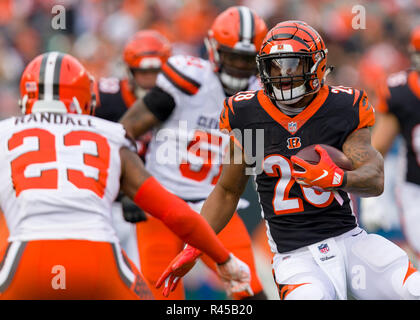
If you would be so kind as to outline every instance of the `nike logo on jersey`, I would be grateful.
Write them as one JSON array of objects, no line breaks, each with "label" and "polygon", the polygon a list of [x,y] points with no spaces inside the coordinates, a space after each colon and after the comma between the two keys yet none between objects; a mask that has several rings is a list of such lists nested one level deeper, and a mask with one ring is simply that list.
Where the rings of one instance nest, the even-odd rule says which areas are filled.
[{"label": "nike logo on jersey", "polygon": [[334,175],[334,176],[333,180],[332,185],[339,185],[341,184],[342,176],[341,174],[340,176],[340,174],[336,172]]},{"label": "nike logo on jersey", "polygon": [[312,183],[321,179],[327,176],[328,176],[328,171],[324,169],[323,172],[323,174],[317,178],[311,181]]}]

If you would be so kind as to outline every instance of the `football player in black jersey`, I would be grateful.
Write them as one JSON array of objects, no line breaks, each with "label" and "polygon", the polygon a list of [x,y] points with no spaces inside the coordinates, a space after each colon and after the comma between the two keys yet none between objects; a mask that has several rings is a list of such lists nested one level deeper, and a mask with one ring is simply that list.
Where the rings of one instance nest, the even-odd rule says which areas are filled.
[{"label": "football player in black jersey", "polygon": [[[141,30],[134,35],[127,43],[124,48],[123,55],[123,59],[127,69],[127,78],[122,79],[114,78],[101,78],[98,82],[97,106],[95,110],[95,116],[115,122],[119,121],[122,116],[133,104],[138,99],[142,98],[146,92],[155,86],[157,76],[161,69],[161,67],[171,55],[171,45],[168,39],[158,32],[154,30]],[[147,146],[151,134],[149,133],[138,138],[138,151],[143,161]]]},{"label": "football player in black jersey", "polygon": [[[144,96],[147,91],[155,85],[157,76],[160,71],[161,67],[171,55],[171,45],[168,39],[158,32],[154,30],[140,30],[126,44],[123,51],[123,59],[127,69],[127,77],[123,79],[113,78],[100,78],[97,84],[97,106],[95,110],[95,116],[112,121],[117,122],[121,117],[133,104],[138,99]],[[137,234],[135,226],[124,222],[123,220],[119,221],[119,217],[123,216],[125,221],[132,223],[136,223],[147,220],[145,213],[129,198],[120,193],[114,206],[114,210],[123,210],[123,215],[115,214],[114,226],[116,227],[117,233],[124,249],[133,261],[139,266],[139,262],[136,237]],[[151,131],[137,138],[137,146],[139,155],[144,163],[147,147],[151,137]]]},{"label": "football player in black jersey", "polygon": [[[389,240],[374,234],[368,234],[358,226],[356,218],[353,214],[348,192],[364,197],[379,196],[383,190],[383,157],[371,144],[370,128],[374,123],[374,111],[364,91],[351,88],[329,86],[325,84],[327,49],[319,33],[303,21],[287,21],[278,24],[268,32],[257,57],[257,61],[264,90],[241,92],[225,100],[225,108],[221,115],[220,128],[232,133],[230,162],[224,166],[220,179],[204,204],[201,213],[217,233],[222,230],[234,211],[249,177],[247,173],[257,144],[264,144],[264,154],[255,157],[255,179],[270,246],[274,254],[273,263],[273,274],[281,299],[347,299],[347,291],[356,299],[420,299],[420,273],[414,268],[405,252]],[[328,154],[319,144],[326,144],[342,150],[352,163],[354,170],[345,172],[332,161]],[[319,164],[310,164],[295,156],[298,151],[307,146],[315,144],[320,157]],[[185,254],[181,253],[178,258],[167,270],[173,274],[187,267]],[[253,137],[258,137],[257,129],[264,130],[264,141],[248,141],[246,131],[251,132]],[[237,152],[242,153],[243,159],[239,164],[234,158]],[[295,170],[295,165],[299,165],[304,172]]]},{"label": "football player in black jersey", "polygon": [[409,48],[411,56],[412,68],[389,76],[386,84],[380,92],[379,97],[379,103],[377,107],[380,115],[372,133],[372,145],[385,156],[391,147],[396,136],[400,134],[405,142],[405,167],[406,171],[404,181],[399,181],[396,190],[397,201],[402,217],[401,221],[404,234],[410,246],[417,256],[417,263],[420,263],[420,213],[419,209],[420,205],[420,172],[420,26],[413,30]]}]

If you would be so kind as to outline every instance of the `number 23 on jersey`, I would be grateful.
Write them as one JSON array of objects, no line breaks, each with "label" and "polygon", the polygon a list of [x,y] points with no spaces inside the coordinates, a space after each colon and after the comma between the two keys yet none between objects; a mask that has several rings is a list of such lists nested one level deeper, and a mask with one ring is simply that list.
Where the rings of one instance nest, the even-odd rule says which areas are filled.
[{"label": "number 23 on jersey", "polygon": [[[14,187],[17,197],[23,191],[30,189],[58,189],[58,171],[56,141],[56,136],[50,132],[46,130],[38,128],[24,130],[14,133],[8,141],[8,150],[12,151],[26,144],[24,138],[33,138],[37,139],[38,145],[38,149],[25,152],[21,154],[11,161],[11,174]],[[83,161],[86,166],[95,167],[98,171],[98,179],[87,177],[83,171],[65,167],[67,180],[77,188],[90,190],[102,198],[105,192],[110,158],[110,148],[106,138],[96,133],[82,130],[68,132],[63,137],[63,148],[75,146],[80,146],[82,141],[91,141],[96,144],[97,151],[96,155],[83,153]],[[40,176],[35,177],[26,177],[25,172],[28,166],[38,164],[44,164],[51,163],[53,168],[41,170]]]}]

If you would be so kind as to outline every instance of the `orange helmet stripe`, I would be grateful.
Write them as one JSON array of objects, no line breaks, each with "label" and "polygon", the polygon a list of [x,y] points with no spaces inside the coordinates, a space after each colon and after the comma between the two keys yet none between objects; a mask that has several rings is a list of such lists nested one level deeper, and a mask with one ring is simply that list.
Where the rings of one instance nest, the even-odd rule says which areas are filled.
[{"label": "orange helmet stripe", "polygon": [[194,80],[180,72],[168,62],[162,66],[162,71],[163,75],[176,87],[183,92],[189,95],[193,95],[197,93],[200,87],[200,84]]}]

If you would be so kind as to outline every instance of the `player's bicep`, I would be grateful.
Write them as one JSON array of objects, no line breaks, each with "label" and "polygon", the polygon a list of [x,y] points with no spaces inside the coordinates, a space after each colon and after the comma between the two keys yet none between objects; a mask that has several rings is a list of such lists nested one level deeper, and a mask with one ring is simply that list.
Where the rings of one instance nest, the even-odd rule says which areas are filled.
[{"label": "player's bicep", "polygon": [[121,169],[121,174],[120,187],[123,192],[129,197],[133,199],[135,195],[139,188],[150,175],[146,170],[142,161],[138,155],[127,148],[125,147],[120,149]]},{"label": "player's bicep", "polygon": [[349,135],[344,143],[342,148],[344,153],[351,161],[354,169],[356,169],[368,163],[372,163],[379,166],[383,165],[383,160],[381,156],[377,150],[372,146],[371,142],[371,138],[370,129],[366,127],[354,131],[354,132]]},{"label": "player's bicep", "polygon": [[148,109],[143,100],[144,99],[138,99],[133,105],[123,116],[119,121],[124,127],[126,131],[129,136],[135,139],[144,134],[155,126],[160,123],[159,119]]}]

